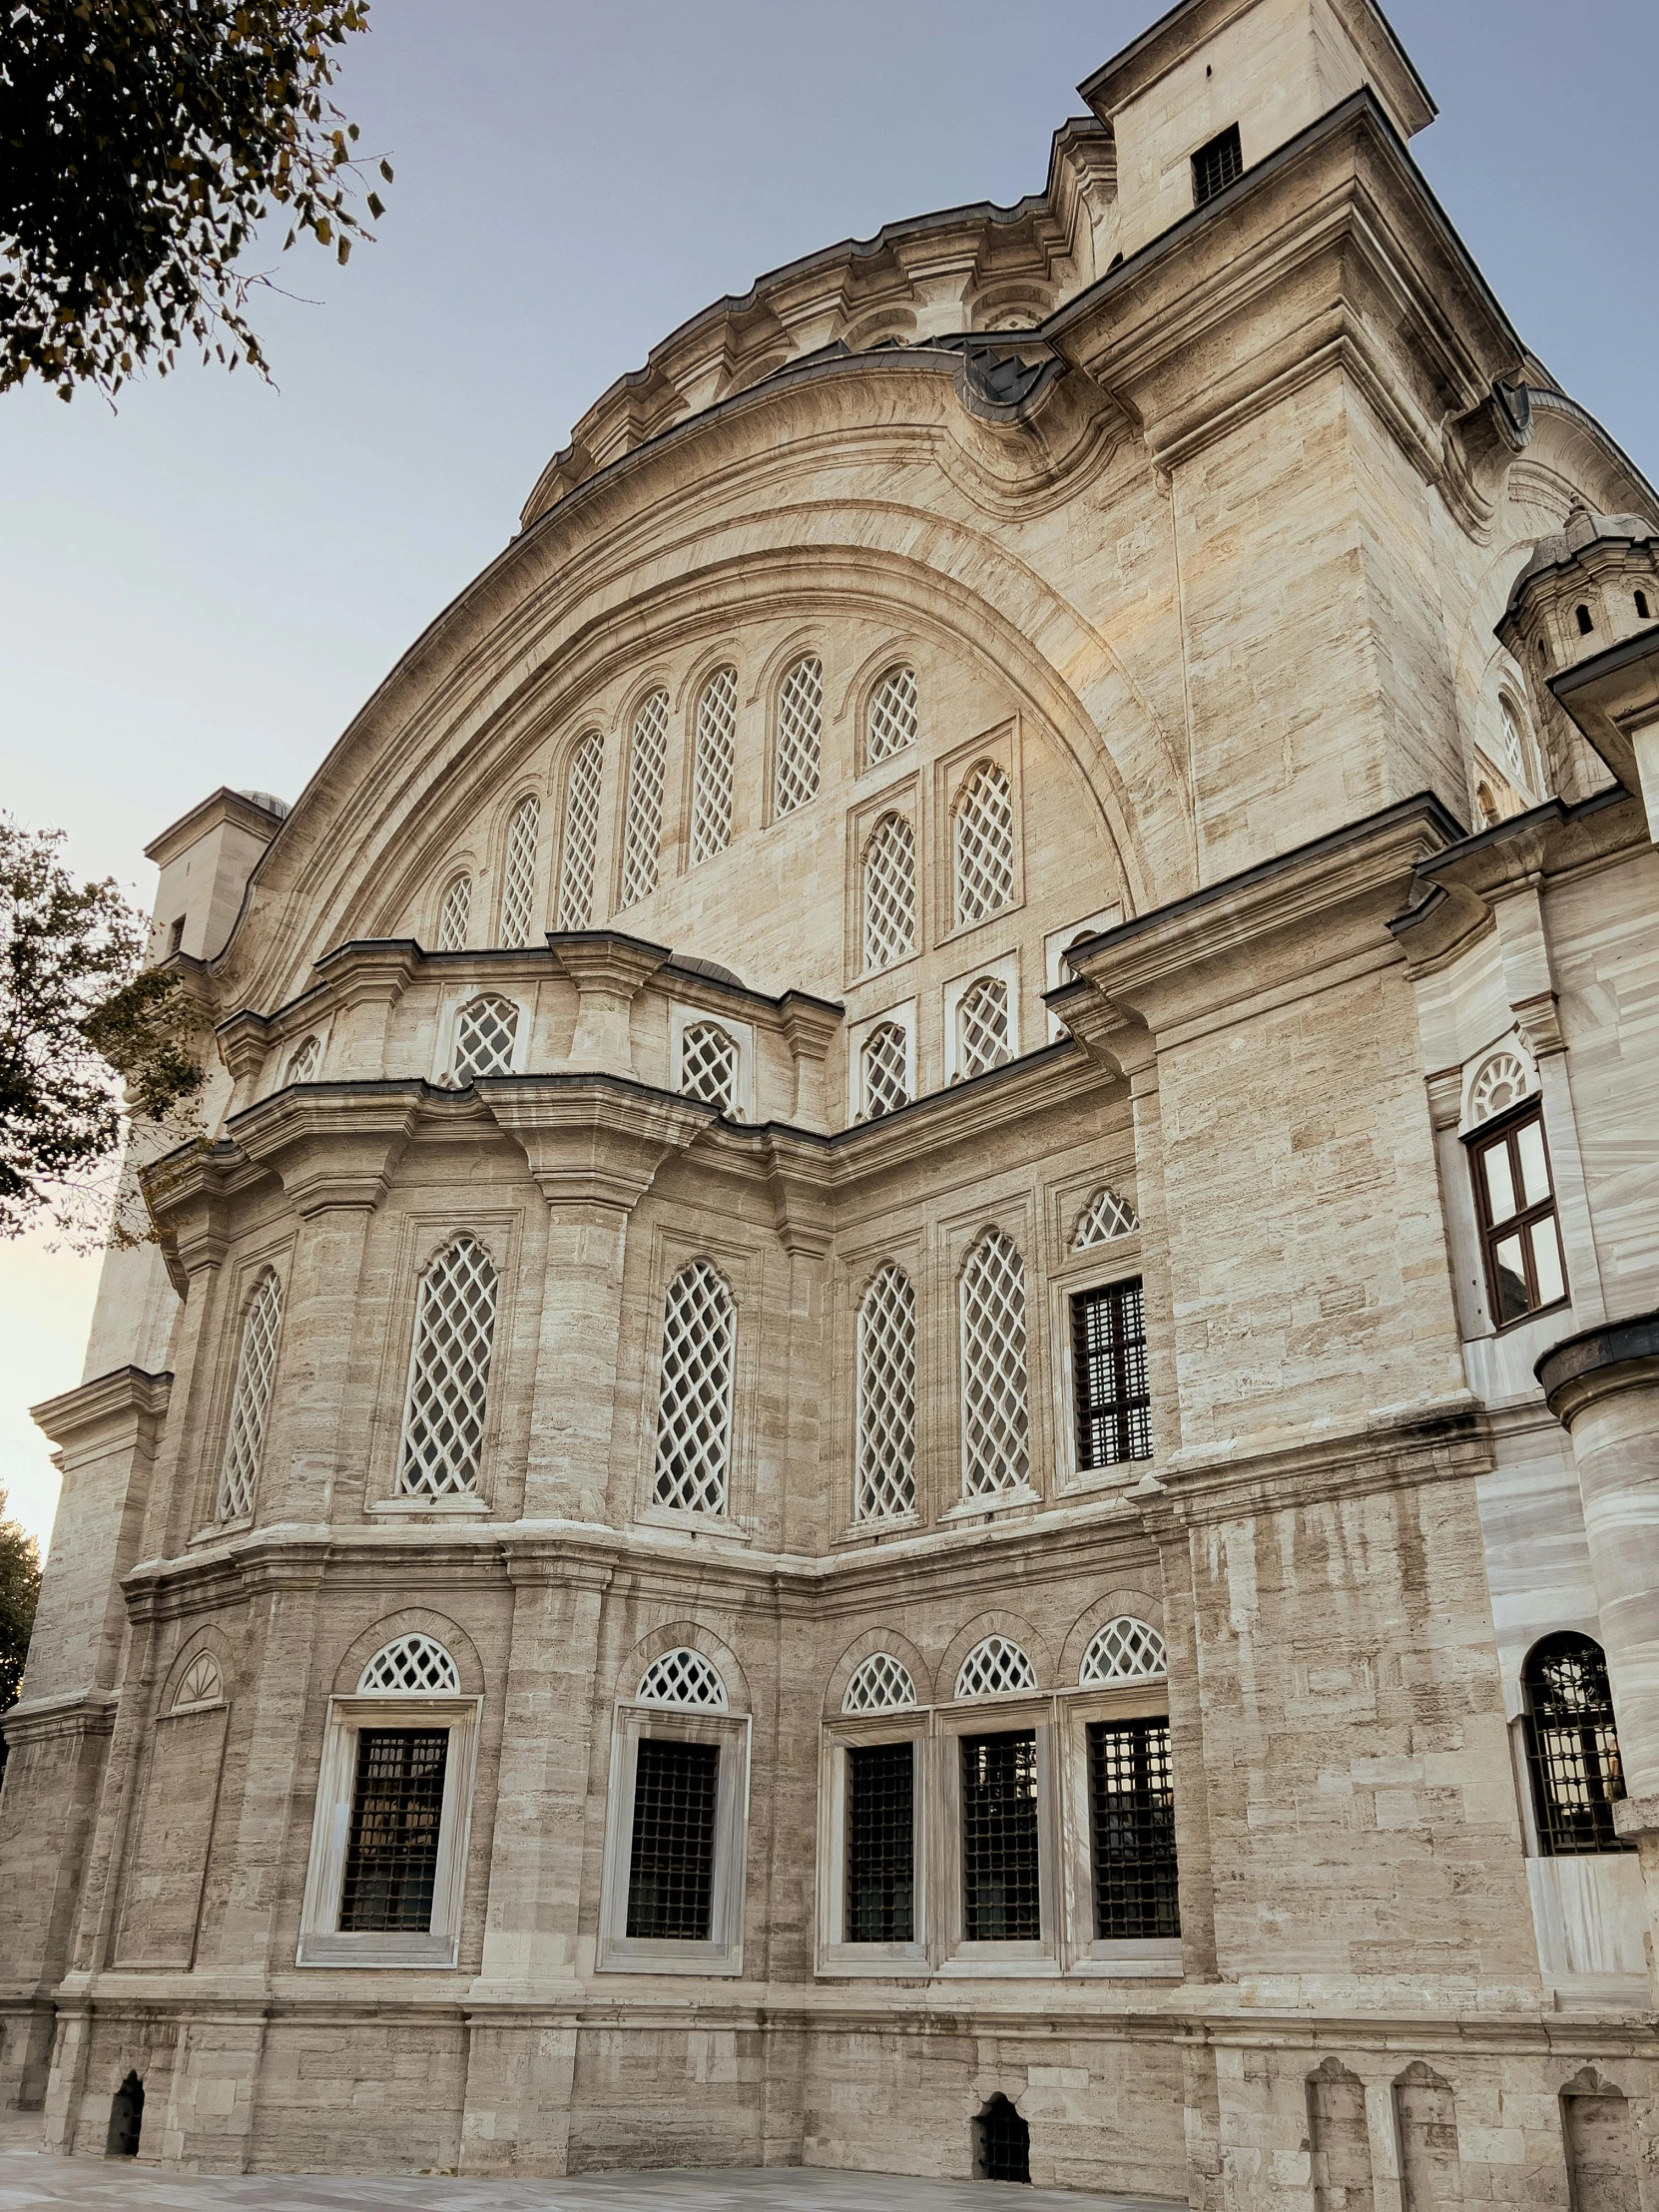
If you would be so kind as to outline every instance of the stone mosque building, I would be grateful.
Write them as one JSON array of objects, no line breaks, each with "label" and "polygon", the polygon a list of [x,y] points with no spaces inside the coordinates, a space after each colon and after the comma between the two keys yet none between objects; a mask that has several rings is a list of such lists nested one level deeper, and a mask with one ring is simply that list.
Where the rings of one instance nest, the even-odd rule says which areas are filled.
[{"label": "stone mosque building", "polygon": [[1240,2212],[1659,2211],[1659,496],[1514,331],[1407,152],[1434,106],[1373,0],[1185,0],[1089,79],[1031,198],[933,213],[807,257],[692,318],[596,402],[532,489],[519,532],[386,677],[293,807],[224,789],[159,836],[158,940],[204,1009],[212,1135],[145,1170],[160,1245],[109,1257],[83,1384],[36,1410],[64,1465],[63,1500],[1,1802],[0,2071],[54,2148],[225,2171],[819,2165],[1036,2181]]}]

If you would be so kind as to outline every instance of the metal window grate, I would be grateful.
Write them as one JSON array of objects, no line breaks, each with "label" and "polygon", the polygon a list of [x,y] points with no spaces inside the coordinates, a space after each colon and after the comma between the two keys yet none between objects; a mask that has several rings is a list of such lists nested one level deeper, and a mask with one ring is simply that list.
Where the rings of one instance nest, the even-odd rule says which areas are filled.
[{"label": "metal window grate", "polygon": [[399,1462],[398,1489],[405,1494],[454,1495],[475,1485],[481,1455],[497,1294],[497,1275],[489,1256],[475,1240],[463,1237],[451,1244],[432,1264],[421,1281]]},{"label": "metal window grate", "polygon": [[441,953],[465,949],[470,912],[471,877],[463,874],[453,879],[444,893],[439,915],[437,948]]},{"label": "metal window grate", "polygon": [[954,907],[957,924],[973,922],[1009,904],[1013,891],[1013,826],[1011,793],[1007,774],[993,762],[980,762],[967,778],[956,808],[954,826],[955,886]]},{"label": "metal window grate", "polygon": [[1037,1941],[1041,1936],[1039,1869],[1037,1750],[1034,1731],[1017,1731],[962,1739],[960,1748],[964,1938],[971,1941]]},{"label": "metal window grate", "polygon": [[846,1714],[914,1707],[916,1701],[913,1681],[906,1667],[890,1654],[878,1651],[859,1663],[848,1680],[841,1703],[841,1711]]},{"label": "metal window grate", "polygon": [[708,1940],[710,1933],[719,1745],[643,1738],[637,1746],[634,1813],[626,1929],[627,1936],[676,1940]]},{"label": "metal window grate", "polygon": [[1103,1186],[1092,1195],[1078,1217],[1070,1243],[1070,1250],[1077,1251],[1088,1249],[1134,1233],[1139,1227],[1138,1218],[1132,1205],[1107,1186]]},{"label": "metal window grate", "polygon": [[457,1695],[461,1686],[453,1658],[438,1641],[420,1632],[412,1632],[385,1645],[365,1665],[357,1683],[357,1694],[422,1695]]},{"label": "metal window grate", "polygon": [[666,1301],[655,1487],[657,1501],[678,1509],[722,1513],[726,1505],[733,1388],[735,1318],[730,1292],[711,1262],[698,1260],[680,1271],[669,1287]]},{"label": "metal window grate", "polygon": [[1164,1677],[1167,1665],[1164,1641],[1158,1631],[1145,1622],[1124,1615],[1107,1623],[1090,1642],[1079,1669],[1079,1684],[1084,1687],[1130,1680]]},{"label": "metal window grate", "polygon": [[625,907],[649,895],[657,888],[666,769],[669,704],[667,692],[658,690],[647,697],[635,719],[631,749],[620,903]]},{"label": "metal window grate", "polygon": [[864,1521],[906,1514],[914,1508],[916,1342],[915,1297],[904,1270],[889,1262],[871,1281],[859,1306],[857,1338],[857,1491],[854,1519]]},{"label": "metal window grate", "polygon": [[1541,1850],[1545,1856],[1579,1856],[1634,1848],[1633,1841],[1617,1836],[1611,1807],[1626,1795],[1605,1655],[1594,1640],[1571,1631],[1545,1637],[1528,1655],[1522,1673],[1526,1743]]},{"label": "metal window grate", "polygon": [[1087,1291],[1072,1298],[1073,1361],[1078,1464],[1081,1469],[1094,1469],[1152,1456],[1149,1382],[1142,1285],[1139,1279]]},{"label": "metal window grate", "polygon": [[1007,984],[998,977],[980,977],[963,994],[957,1005],[957,1079],[964,1080],[1005,1064],[1010,1059],[1009,1002]]},{"label": "metal window grate", "polygon": [[973,2123],[976,2177],[996,2181],[1029,2184],[1029,2125],[1001,2092],[994,2095]]},{"label": "metal window grate", "polygon": [[1032,1691],[1037,1687],[1035,1673],[1027,1656],[1020,1647],[997,1634],[984,1639],[967,1654],[959,1668],[954,1689],[955,1699],[962,1700]]},{"label": "metal window grate", "polygon": [[561,930],[581,930],[591,927],[602,789],[603,740],[599,732],[591,732],[581,742],[573,753],[567,775],[557,927]]},{"label": "metal window grate", "polygon": [[456,1023],[453,1080],[457,1087],[463,1087],[476,1078],[511,1073],[519,1016],[517,1005],[502,997],[490,995],[468,1002],[459,1012]]},{"label": "metal window grate", "polygon": [[448,1749],[448,1730],[363,1730],[359,1733],[352,1805],[338,1927],[343,1932],[430,1932]]},{"label": "metal window grate", "polygon": [[717,671],[702,690],[697,711],[690,846],[690,858],[693,865],[724,850],[730,841],[734,788],[734,749],[738,702],[737,671],[730,666]]},{"label": "metal window grate", "polygon": [[914,837],[909,824],[896,814],[882,817],[865,845],[862,866],[863,908],[863,964],[867,971],[879,970],[913,954],[916,948],[916,882]]},{"label": "metal window grate", "polygon": [[681,1093],[711,1103],[726,1115],[735,1112],[740,1053],[736,1040],[717,1023],[701,1022],[686,1025],[681,1040]]},{"label": "metal window grate", "polygon": [[845,1939],[849,1942],[908,1942],[913,1940],[914,1751],[910,1742],[848,1748],[847,1767]]},{"label": "metal window grate", "polygon": [[874,765],[913,745],[918,732],[918,691],[915,670],[901,664],[886,672],[872,693],[866,719],[866,765]]},{"label": "metal window grate", "polygon": [[321,1057],[321,1038],[313,1033],[305,1038],[294,1051],[287,1068],[286,1081],[290,1084],[306,1083],[314,1079]]},{"label": "metal window grate", "polygon": [[1028,1432],[1024,1267],[1018,1250],[1001,1233],[991,1232],[978,1245],[964,1268],[959,1287],[962,1410],[963,1496],[990,1495],[1023,1486],[1028,1474]]},{"label": "metal window grate", "polygon": [[501,943],[508,948],[522,947],[528,943],[534,907],[535,868],[540,817],[539,802],[532,796],[524,799],[512,815],[506,842],[501,920]]},{"label": "metal window grate", "polygon": [[695,1652],[681,1646],[661,1656],[648,1667],[638,1686],[637,1696],[640,1701],[719,1710],[726,1710],[728,1702],[725,1684],[713,1664]]},{"label": "metal window grate", "polygon": [[1180,1931],[1169,1722],[1156,1718],[1090,1723],[1088,1733],[1095,1934],[1102,1939],[1174,1937]]},{"label": "metal window grate", "polygon": [[809,803],[817,794],[820,786],[823,668],[818,658],[809,655],[796,663],[786,677],[779,695],[774,785],[774,815],[780,818]]},{"label": "metal window grate", "polygon": [[1197,151],[1192,157],[1194,205],[1200,208],[1243,175],[1242,151],[1239,128],[1236,124],[1230,126]]},{"label": "metal window grate", "polygon": [[883,1022],[870,1032],[860,1051],[862,1103],[860,1119],[871,1122],[910,1103],[908,1084],[908,1050],[905,1030],[897,1023]]},{"label": "metal window grate", "polygon": [[261,1277],[245,1312],[218,1495],[217,1516],[223,1522],[252,1512],[273,1385],[281,1311],[281,1288],[276,1273],[268,1269]]}]

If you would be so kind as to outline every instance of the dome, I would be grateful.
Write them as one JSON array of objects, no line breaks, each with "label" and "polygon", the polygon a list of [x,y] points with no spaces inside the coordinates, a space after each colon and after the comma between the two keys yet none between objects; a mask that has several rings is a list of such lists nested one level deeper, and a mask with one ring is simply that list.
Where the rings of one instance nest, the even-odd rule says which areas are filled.
[{"label": "dome", "polygon": [[1568,566],[1593,544],[1622,541],[1633,544],[1659,542],[1659,524],[1634,514],[1608,515],[1577,507],[1572,511],[1562,532],[1540,539],[1511,589],[1506,611],[1514,612],[1533,580],[1548,571]]}]

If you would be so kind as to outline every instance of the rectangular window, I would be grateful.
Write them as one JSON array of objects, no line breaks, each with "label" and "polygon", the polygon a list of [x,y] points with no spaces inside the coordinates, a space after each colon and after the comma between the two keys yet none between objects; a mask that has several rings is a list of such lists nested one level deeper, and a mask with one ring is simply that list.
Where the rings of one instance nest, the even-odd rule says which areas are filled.
[{"label": "rectangular window", "polygon": [[914,1754],[911,1742],[848,1748],[847,1754],[846,1875],[845,1940],[849,1942],[911,1942],[914,1938]]},{"label": "rectangular window", "polygon": [[427,1934],[431,1927],[449,1737],[448,1730],[364,1730],[359,1732],[349,1831],[338,1922],[340,1933],[391,1932]]},{"label": "rectangular window", "polygon": [[1040,1941],[1040,1910],[1037,1739],[1034,1731],[1025,1729],[960,1740],[964,1938],[969,1941]]},{"label": "rectangular window", "polygon": [[1138,1279],[1086,1292],[1072,1299],[1073,1353],[1078,1464],[1085,1471],[1152,1456],[1149,1386],[1142,1282]]},{"label": "rectangular window", "polygon": [[1166,1719],[1133,1719],[1090,1724],[1087,1735],[1096,1937],[1110,1939],[1176,1937],[1180,1933],[1169,1727]]},{"label": "rectangular window", "polygon": [[1234,123],[1192,155],[1194,206],[1201,207],[1244,174],[1239,127]]},{"label": "rectangular window", "polygon": [[638,1743],[626,1928],[627,1937],[704,1941],[710,1937],[720,1749],[717,1743],[643,1738]]},{"label": "rectangular window", "polygon": [[1469,1148],[1485,1262],[1488,1295],[1494,1324],[1499,1328],[1565,1302],[1567,1293],[1541,1107],[1535,1103],[1499,1128],[1472,1139]]}]

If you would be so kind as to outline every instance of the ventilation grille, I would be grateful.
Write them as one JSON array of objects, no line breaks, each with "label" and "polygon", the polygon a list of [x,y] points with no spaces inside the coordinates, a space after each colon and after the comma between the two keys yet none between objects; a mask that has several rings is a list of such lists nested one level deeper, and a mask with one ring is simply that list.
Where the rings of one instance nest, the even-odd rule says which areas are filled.
[{"label": "ventilation grille", "polygon": [[399,1490],[405,1494],[445,1495],[469,1491],[475,1484],[480,1460],[497,1294],[497,1274],[485,1250],[471,1238],[451,1244],[422,1279],[399,1464]]},{"label": "ventilation grille", "polygon": [[821,770],[822,666],[818,658],[809,656],[796,663],[786,678],[779,697],[774,799],[774,814],[781,818],[809,803],[818,794]]},{"label": "ventilation grille", "polygon": [[721,1513],[726,1506],[734,1362],[734,1314],[729,1291],[712,1264],[699,1260],[680,1272],[670,1286],[666,1303],[655,1484],[657,1501],[677,1509]]},{"label": "ventilation grille", "polygon": [[914,954],[916,939],[916,875],[913,831],[902,818],[890,814],[881,819],[866,845],[863,860],[863,963],[866,971],[880,970]]},{"label": "ventilation grille", "polygon": [[1028,1470],[1028,1425],[1026,1383],[1026,1335],[1023,1263],[1009,1240],[994,1232],[973,1252],[960,1284],[964,1497],[992,1495],[1024,1485]]},{"label": "ventilation grille", "polygon": [[954,830],[955,874],[955,917],[958,924],[973,922],[1007,905],[1013,893],[1013,829],[1010,787],[1006,774],[993,763],[980,763],[968,778],[956,811]]},{"label": "ventilation grille", "polygon": [[506,844],[500,941],[508,948],[522,947],[528,943],[534,907],[535,864],[539,830],[539,804],[533,796],[525,799],[513,813]]},{"label": "ventilation grille", "polygon": [[734,786],[734,747],[738,700],[737,672],[732,667],[719,669],[703,690],[697,711],[697,732],[690,848],[690,859],[694,865],[724,850],[730,840]]},{"label": "ventilation grille", "polygon": [[867,715],[866,764],[873,765],[913,745],[918,731],[918,692],[915,671],[907,666],[898,666],[884,675],[871,697]]},{"label": "ventilation grille", "polygon": [[912,1286],[903,1271],[891,1263],[880,1270],[865,1292],[858,1314],[858,1454],[856,1520],[865,1521],[907,1514],[914,1508],[916,1338],[915,1301]]},{"label": "ventilation grille", "polygon": [[591,926],[602,786],[603,740],[597,731],[585,737],[572,756],[567,781],[557,927],[561,930],[584,930]]},{"label": "ventilation grille", "polygon": [[669,708],[667,692],[656,691],[647,698],[636,717],[631,748],[621,900],[625,907],[649,895],[657,887],[663,811]]},{"label": "ventilation grille", "polygon": [[710,1661],[690,1649],[676,1648],[653,1661],[641,1679],[637,1693],[638,1701],[716,1710],[727,1710],[728,1698],[722,1676]]},{"label": "ventilation grille", "polygon": [[913,1680],[904,1665],[889,1653],[877,1652],[859,1663],[848,1680],[841,1703],[842,1712],[849,1715],[884,1710],[914,1708],[916,1701]]},{"label": "ventilation grille", "polygon": [[364,1666],[357,1685],[357,1694],[424,1695],[459,1695],[460,1686],[458,1671],[450,1654],[436,1639],[416,1631],[384,1645]]},{"label": "ventilation grille", "polygon": [[281,1309],[281,1289],[275,1272],[268,1270],[261,1278],[245,1314],[218,1497],[218,1518],[225,1522],[252,1513],[274,1377]]},{"label": "ventilation grille", "polygon": [[1036,1677],[1028,1657],[1020,1647],[1001,1636],[993,1635],[983,1640],[970,1651],[961,1663],[955,1685],[954,1695],[958,1701],[1033,1691],[1037,1688]]}]

